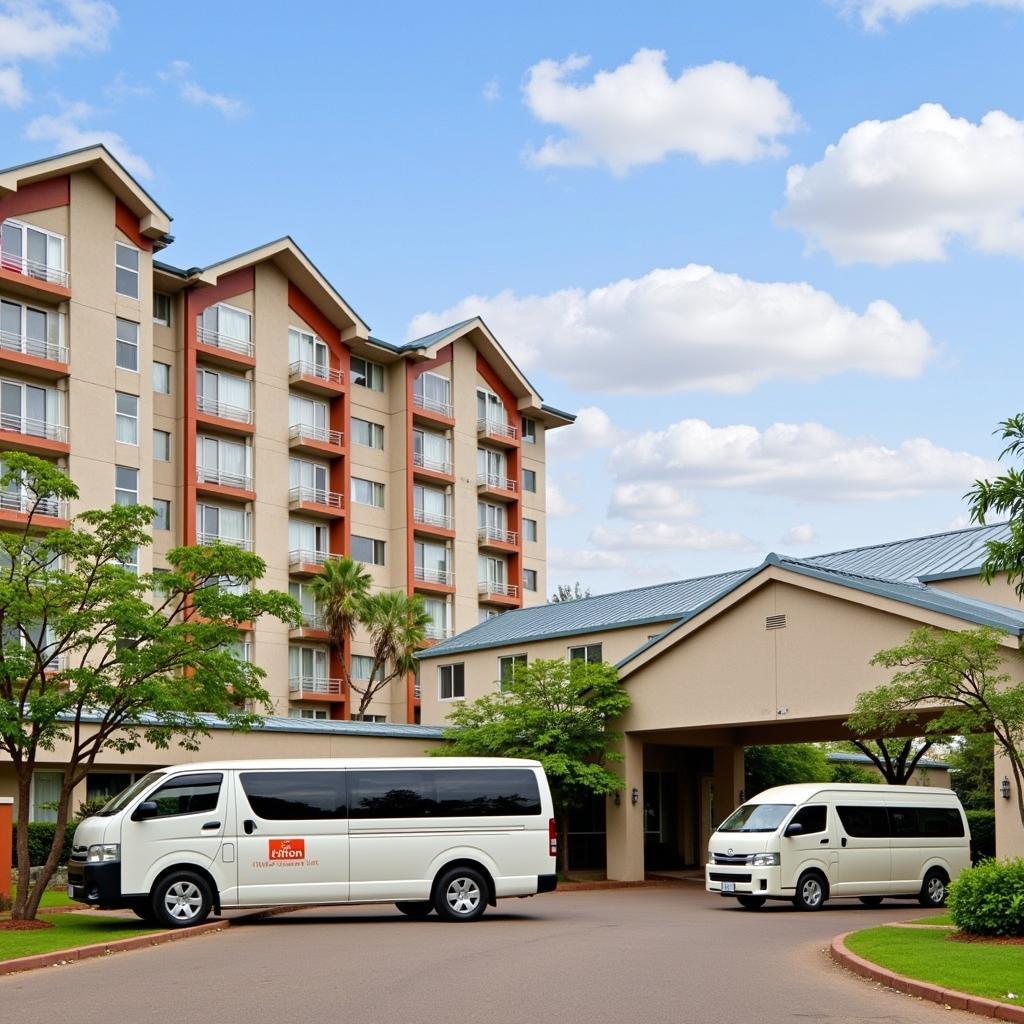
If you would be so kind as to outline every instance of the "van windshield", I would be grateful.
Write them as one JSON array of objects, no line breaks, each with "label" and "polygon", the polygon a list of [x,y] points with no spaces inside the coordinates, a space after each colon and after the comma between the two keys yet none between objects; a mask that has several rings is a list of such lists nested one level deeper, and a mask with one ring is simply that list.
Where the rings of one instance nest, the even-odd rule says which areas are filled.
[{"label": "van windshield", "polygon": [[97,816],[110,816],[119,812],[139,793],[143,791],[156,781],[164,776],[165,772],[152,772],[137,780],[110,800],[101,810],[97,812]]},{"label": "van windshield", "polygon": [[718,832],[752,832],[767,833],[774,832],[796,805],[782,804],[745,804],[739,808],[718,828]]}]

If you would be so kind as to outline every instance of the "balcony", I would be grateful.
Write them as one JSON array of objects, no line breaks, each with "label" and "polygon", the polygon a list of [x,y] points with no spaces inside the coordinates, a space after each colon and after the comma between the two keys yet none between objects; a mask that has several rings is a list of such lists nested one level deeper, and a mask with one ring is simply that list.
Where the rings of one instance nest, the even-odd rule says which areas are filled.
[{"label": "balcony", "polygon": [[314,549],[294,549],[289,552],[289,572],[295,575],[303,575],[310,576],[322,573],[324,564],[330,559],[342,556],[326,551]]},{"label": "balcony", "polygon": [[451,462],[432,458],[427,456],[422,452],[413,451],[413,458],[414,474],[431,479],[442,479],[450,482],[453,477],[454,469]]},{"label": "balcony", "polygon": [[304,360],[297,360],[289,364],[289,384],[322,395],[331,397],[344,393],[344,374],[342,370]]},{"label": "balcony", "polygon": [[451,570],[415,565],[414,571],[415,588],[447,593],[454,592],[454,575]]},{"label": "balcony", "polygon": [[237,338],[198,326],[196,332],[197,353],[203,356],[204,360],[234,366],[251,367],[255,365],[254,347],[253,342]]},{"label": "balcony", "polygon": [[4,283],[6,290],[33,297],[54,300],[70,298],[70,274],[64,270],[6,251],[0,251],[0,282]]},{"label": "balcony", "polygon": [[338,518],[344,515],[343,498],[341,493],[313,487],[297,486],[289,489],[289,509],[295,511],[303,511],[322,518]]},{"label": "balcony", "polygon": [[289,446],[290,450],[316,455],[336,456],[343,453],[343,432],[323,427],[300,423],[289,425]]},{"label": "balcony", "polygon": [[196,543],[201,546],[206,546],[218,544],[234,547],[247,551],[253,551],[253,543],[252,539],[247,537],[243,538],[204,532],[197,532]]},{"label": "balcony", "polygon": [[516,500],[518,488],[517,481],[500,474],[486,473],[479,473],[477,479],[478,493],[505,501]]},{"label": "balcony", "polygon": [[434,423],[449,426],[454,425],[454,408],[452,404],[429,396],[413,393],[413,413],[415,417]]},{"label": "balcony", "polygon": [[251,408],[237,406],[199,395],[196,399],[197,418],[199,422],[231,433],[251,435],[253,431],[254,414]]},{"label": "balcony", "polygon": [[434,534],[439,536],[450,537],[454,536],[454,517],[450,514],[444,514],[431,512],[419,507],[413,507],[413,521],[417,532]]},{"label": "balcony", "polygon": [[49,342],[44,339],[32,338],[18,332],[0,331],[0,364],[34,376],[55,379],[67,376],[69,372],[69,353],[67,347]]},{"label": "balcony", "polygon": [[26,489],[0,491],[0,522],[10,523],[15,522],[25,523],[31,513],[33,517],[33,524],[41,527],[66,527],[70,519],[70,509],[67,501],[50,497],[41,499]]},{"label": "balcony", "polygon": [[289,634],[289,639],[305,639],[324,640],[328,639],[328,630],[324,614],[319,608],[312,611],[303,610],[301,624],[290,629]]},{"label": "balcony", "polygon": [[15,414],[1,414],[0,419],[0,441],[11,448],[41,455],[66,454],[70,452],[68,427],[62,425]]},{"label": "balcony", "polygon": [[196,468],[197,492],[216,495],[248,501],[255,499],[253,477],[218,468],[205,467],[200,465]]},{"label": "balcony", "polygon": [[481,601],[508,606],[517,606],[519,602],[519,590],[518,586],[494,580],[481,580],[478,584],[478,595]]},{"label": "balcony", "polygon": [[509,447],[518,447],[518,428],[502,420],[488,419],[478,419],[477,424],[478,437],[493,442]]},{"label": "balcony", "polygon": [[342,680],[337,678],[328,678],[309,676],[302,676],[289,678],[289,687],[290,697],[295,700],[315,699],[324,700],[340,700],[344,699]]},{"label": "balcony", "polygon": [[478,528],[478,546],[485,548],[494,548],[502,550],[514,549],[518,544],[518,534],[514,531],[510,531],[491,525]]},{"label": "balcony", "polygon": [[434,623],[430,623],[425,630],[425,635],[428,641],[435,642],[449,638],[454,635],[454,631],[451,626]]}]

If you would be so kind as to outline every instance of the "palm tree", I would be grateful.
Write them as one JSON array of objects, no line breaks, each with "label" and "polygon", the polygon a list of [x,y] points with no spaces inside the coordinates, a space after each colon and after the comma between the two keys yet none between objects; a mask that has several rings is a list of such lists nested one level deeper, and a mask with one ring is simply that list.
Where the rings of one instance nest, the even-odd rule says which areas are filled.
[{"label": "palm tree", "polygon": [[353,639],[356,627],[366,619],[366,607],[371,598],[372,578],[363,565],[349,556],[329,559],[324,565],[322,574],[316,577],[311,586],[316,602],[322,609],[331,644],[338,653],[346,686],[351,688],[351,678],[345,655],[345,647]]},{"label": "palm tree", "polygon": [[401,591],[383,591],[372,595],[365,601],[363,623],[369,628],[373,653],[373,667],[364,688],[354,687],[361,696],[358,714],[364,714],[374,696],[393,680],[413,671],[416,664],[414,655],[426,638],[426,630],[431,620],[420,595],[408,595]]}]

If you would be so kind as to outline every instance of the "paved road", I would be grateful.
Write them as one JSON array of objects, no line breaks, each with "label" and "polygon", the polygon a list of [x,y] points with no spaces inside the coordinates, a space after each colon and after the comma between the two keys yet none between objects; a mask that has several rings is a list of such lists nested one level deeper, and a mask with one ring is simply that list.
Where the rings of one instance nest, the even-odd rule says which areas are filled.
[{"label": "paved road", "polygon": [[406,920],[389,906],[300,911],[180,943],[0,979],[0,1018],[13,1024],[37,1024],[61,1016],[80,1024],[119,1024],[147,1020],[159,1024],[261,1024],[266,1021],[312,1024],[341,1021],[375,1024],[695,1024],[871,1022],[877,1024],[968,1022],[977,1019],[881,989],[834,967],[823,952],[829,939],[839,932],[914,915],[909,904],[870,909],[841,903],[816,914],[800,914],[782,905],[751,914],[689,885],[552,895],[503,902],[473,925]]}]

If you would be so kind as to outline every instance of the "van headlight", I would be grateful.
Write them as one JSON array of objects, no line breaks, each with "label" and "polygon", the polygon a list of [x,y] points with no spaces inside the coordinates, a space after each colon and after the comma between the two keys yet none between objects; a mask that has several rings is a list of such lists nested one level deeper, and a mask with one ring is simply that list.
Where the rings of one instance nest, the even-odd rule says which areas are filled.
[{"label": "van headlight", "polygon": [[779,853],[760,853],[754,855],[751,864],[755,867],[761,867],[778,866],[780,863],[780,857]]},{"label": "van headlight", "polygon": [[120,849],[119,844],[96,844],[89,847],[87,853],[87,863],[116,862],[120,860]]}]

